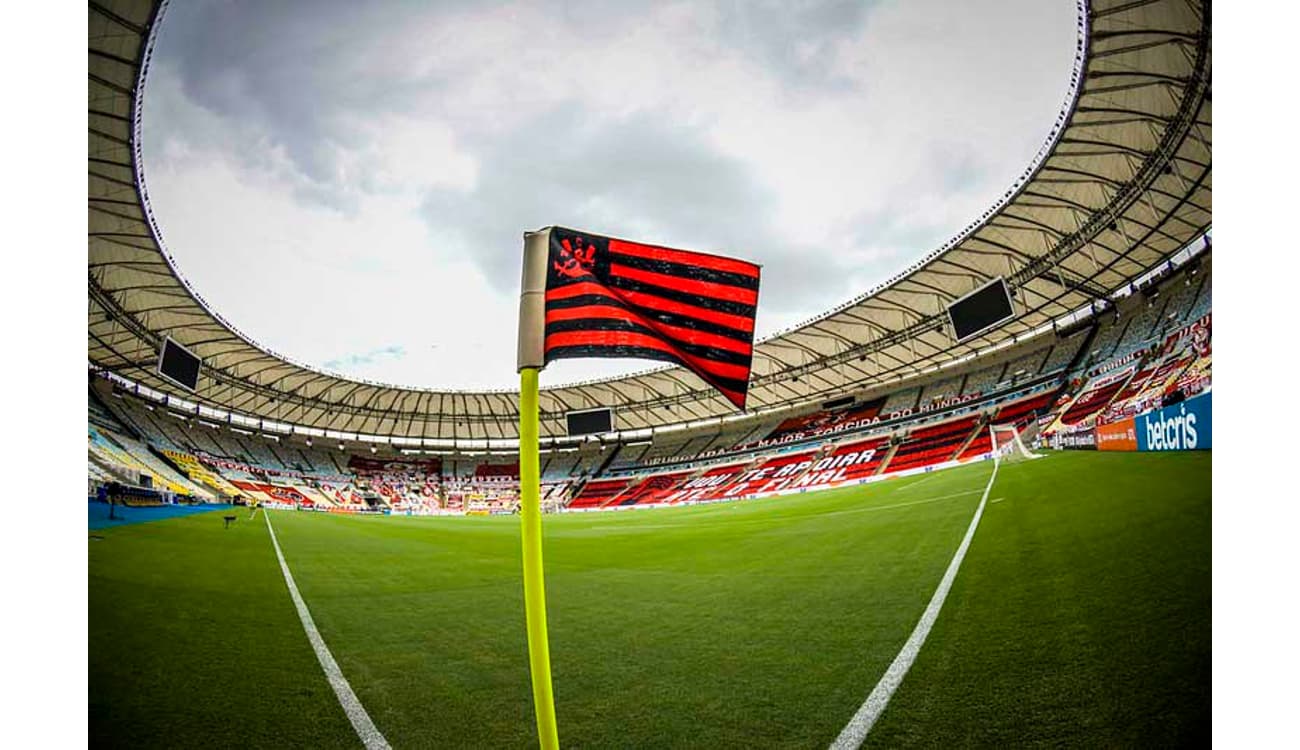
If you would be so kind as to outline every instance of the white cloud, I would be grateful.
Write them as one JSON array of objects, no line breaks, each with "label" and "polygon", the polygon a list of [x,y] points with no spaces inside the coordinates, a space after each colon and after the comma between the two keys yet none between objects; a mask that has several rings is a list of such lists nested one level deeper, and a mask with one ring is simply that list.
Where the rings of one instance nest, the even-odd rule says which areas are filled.
[{"label": "white cloud", "polygon": [[[311,14],[276,4],[174,4],[165,19],[146,98],[146,170],[155,212],[183,272],[215,307],[253,338],[295,359],[332,364],[367,379],[435,387],[512,387],[518,242],[521,231],[552,221],[651,241],[752,256],[767,267],[759,333],[785,328],[853,295],[940,244],[998,197],[1030,160],[1051,126],[1066,89],[1073,49],[1073,2],[911,0],[866,6],[857,3],[712,5],[699,3],[633,5],[516,3],[429,8],[423,5],[315,4]],[[596,361],[559,363],[544,376],[551,383],[655,366]],[[398,347],[403,356],[365,356]]]}]

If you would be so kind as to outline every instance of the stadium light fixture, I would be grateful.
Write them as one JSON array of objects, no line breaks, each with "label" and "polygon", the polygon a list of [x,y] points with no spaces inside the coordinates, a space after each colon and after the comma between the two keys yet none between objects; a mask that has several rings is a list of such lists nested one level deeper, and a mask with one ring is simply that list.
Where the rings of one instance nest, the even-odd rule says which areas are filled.
[{"label": "stadium light fixture", "polygon": [[377,453],[377,447],[373,445],[370,447],[370,451],[373,455]]},{"label": "stadium light fixture", "polygon": [[310,448],[313,444],[312,439],[308,436],[305,441],[306,446]]}]

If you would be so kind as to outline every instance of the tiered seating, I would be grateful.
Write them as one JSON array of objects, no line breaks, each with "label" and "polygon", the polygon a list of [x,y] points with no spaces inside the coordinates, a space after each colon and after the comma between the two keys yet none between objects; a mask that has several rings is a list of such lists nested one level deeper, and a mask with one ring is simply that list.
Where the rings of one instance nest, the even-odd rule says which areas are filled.
[{"label": "tiered seating", "polygon": [[568,508],[593,508],[600,507],[611,500],[629,486],[633,480],[628,478],[621,479],[595,480],[588,482],[569,504]]},{"label": "tiered seating", "polygon": [[114,477],[106,471],[92,462],[88,461],[88,470],[87,475],[89,480],[93,483],[105,483],[114,480]]},{"label": "tiered seating", "polygon": [[319,490],[337,505],[346,508],[358,508],[367,506],[364,500],[358,493],[355,486],[350,483],[337,483],[321,482],[318,486]]},{"label": "tiered seating", "polygon": [[271,444],[267,442],[267,439],[254,436],[249,436],[244,439],[237,441],[254,460],[250,462],[263,467],[284,471],[292,469],[285,465],[273,451]]},{"label": "tiered seating", "polygon": [[[1052,349],[1046,360],[1040,369],[1040,374],[1049,374],[1060,370],[1068,366],[1087,336],[1080,334],[1067,339],[1059,340]],[[1013,373],[1014,369],[1008,372]]]},{"label": "tiered seating", "polygon": [[[1212,275],[1206,272],[1202,286],[1189,311],[1184,320],[1188,322],[1194,321],[1199,319],[1211,312],[1212,292]],[[1193,284],[1196,283],[1194,279]]]},{"label": "tiered seating", "polygon": [[818,460],[810,470],[810,486],[817,487],[832,486],[836,484],[852,482],[870,477],[875,474],[888,451],[888,439],[886,435],[874,438],[844,444],[837,447],[825,457]]},{"label": "tiered seating", "polygon": [[889,395],[880,408],[880,414],[887,419],[890,414],[912,408],[916,406],[920,389],[919,386],[898,391]]},{"label": "tiered seating", "polygon": [[999,364],[970,373],[962,389],[962,395],[970,394],[974,395],[991,392],[999,381],[999,376],[1004,368],[1004,364]]},{"label": "tiered seating", "polygon": [[[769,419],[756,421],[737,433],[728,433],[736,436],[731,439],[730,445],[725,446],[729,449],[753,444],[770,434],[780,425],[782,420]],[[720,439],[711,449],[723,449],[723,443]]]},{"label": "tiered seating", "polygon": [[453,479],[448,482],[445,488],[447,508],[462,508],[467,512],[483,514],[511,510],[519,505],[519,486],[518,481],[492,479],[486,480],[459,480]]},{"label": "tiered seating", "polygon": [[258,501],[306,507],[314,507],[314,502],[295,487],[273,484],[266,482],[254,482],[242,480],[233,480],[232,484],[247,495]]},{"label": "tiered seating", "polygon": [[480,464],[474,468],[474,477],[479,480],[507,480],[512,479],[517,480],[519,477],[519,466],[518,462],[506,464]]},{"label": "tiered seating", "polygon": [[1112,400],[1112,404],[1121,403],[1136,396],[1141,392],[1148,381],[1156,371],[1156,367],[1153,365],[1139,366],[1139,368]]},{"label": "tiered seating", "polygon": [[666,496],[665,501],[669,503],[679,503],[715,499],[745,472],[750,463],[734,463],[712,468],[698,475],[688,479]]},{"label": "tiered seating", "polygon": [[992,451],[992,442],[988,424],[1012,424],[1019,430],[1023,430],[1035,417],[1036,413],[1045,411],[1050,408],[1054,391],[1049,390],[1040,394],[1019,400],[1003,406],[991,417],[987,424],[980,424],[977,432],[969,444],[957,455],[957,460],[968,460]]},{"label": "tiered seating", "polygon": [[813,464],[820,451],[804,451],[796,453],[779,454],[760,461],[746,469],[735,480],[702,499],[719,499],[778,491],[789,487],[797,481]]},{"label": "tiered seating", "polygon": [[1189,397],[1203,392],[1211,384],[1212,370],[1212,356],[1208,353],[1195,359],[1178,377],[1175,384],[1175,388],[1182,391],[1184,395]]},{"label": "tiered seating", "polygon": [[336,502],[318,488],[308,485],[293,485],[295,489],[309,500],[312,506],[326,508],[331,508],[337,506]]},{"label": "tiered seating", "polygon": [[1092,351],[1096,353],[1094,357],[1099,361],[1109,358],[1126,324],[1125,319],[1113,322],[1108,322],[1100,328],[1092,344]]},{"label": "tiered seating", "polygon": [[795,440],[822,435],[827,435],[853,428],[879,415],[886,400],[885,398],[878,398],[847,408],[833,411],[821,410],[805,415],[789,418],[783,421],[763,439],[749,445],[773,444],[786,440]]},{"label": "tiered seating", "polygon": [[1060,422],[1065,425],[1076,425],[1094,416],[1107,406],[1128,380],[1129,371],[1125,373],[1103,375],[1092,380],[1060,417]]},{"label": "tiered seating", "polygon": [[211,493],[198,487],[166,465],[136,441],[123,435],[100,430],[88,424],[88,449],[91,456],[97,459],[99,463],[118,467],[128,477],[138,476],[143,473],[149,477],[154,486],[178,494],[211,498]]},{"label": "tiered seating", "polygon": [[931,383],[923,388],[920,403],[923,406],[936,402],[946,401],[958,395],[963,380],[962,376],[955,376]]},{"label": "tiered seating", "polygon": [[961,445],[970,437],[978,421],[978,417],[969,417],[962,419],[916,429],[899,447],[885,468],[885,474],[944,462],[952,459]]},{"label": "tiered seating", "polygon": [[556,510],[567,505],[572,484],[568,481],[548,482],[544,481],[541,485],[541,497],[540,504],[543,510]]},{"label": "tiered seating", "polygon": [[1008,381],[1015,377],[1015,373],[1022,371],[1026,374],[1021,377],[1037,374],[1037,368],[1047,354],[1044,349],[1038,349],[1015,358],[1005,364],[1005,373],[999,381]]},{"label": "tiered seating", "polygon": [[[1198,368],[1198,372],[1208,372],[1211,320],[1207,316],[1168,335],[1155,352],[1131,379],[1106,402],[1096,421],[1104,424],[1160,407],[1166,396],[1178,388],[1188,369],[1202,358],[1206,358],[1204,369]],[[1084,395],[1076,403],[1079,409],[1072,407],[1061,419],[1067,425],[1081,422],[1097,410],[1083,411]],[[1196,392],[1208,385],[1208,377],[1202,379],[1199,375],[1193,378],[1199,387]],[[1192,297],[1190,291],[1181,304],[1190,305]]]},{"label": "tiered seating", "polygon": [[445,487],[442,476],[443,465],[439,459],[388,460],[353,456],[349,461],[349,467],[356,475],[355,484],[357,492],[378,494],[382,503],[397,511],[422,513],[441,509],[445,496],[455,494],[459,505],[486,499],[478,486],[482,481],[500,485],[509,484],[509,478],[489,471],[490,479],[466,478],[451,478]]},{"label": "tiered seating", "polygon": [[543,463],[542,474],[542,480],[561,480],[570,478],[578,464],[580,459],[577,450],[569,452],[554,451],[548,454],[543,454],[542,459]]},{"label": "tiered seating", "polygon": [[239,494],[234,486],[219,475],[206,467],[193,455],[170,449],[163,448],[163,453],[185,473],[192,481],[206,486],[225,496],[235,496]]},{"label": "tiered seating", "polygon": [[684,482],[693,472],[687,471],[652,475],[639,483],[635,484],[617,496],[617,505],[621,506],[658,504]]},{"label": "tiered seating", "polygon": [[1197,290],[1195,284],[1181,283],[1166,284],[1164,292],[1168,295],[1168,299],[1153,334],[1158,336],[1181,327],[1185,324],[1185,317],[1194,303]]}]

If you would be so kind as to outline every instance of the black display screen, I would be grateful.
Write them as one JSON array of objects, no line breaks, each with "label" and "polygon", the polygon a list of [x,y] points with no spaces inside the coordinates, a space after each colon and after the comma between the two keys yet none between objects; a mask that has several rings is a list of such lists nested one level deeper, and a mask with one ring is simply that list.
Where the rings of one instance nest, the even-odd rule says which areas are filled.
[{"label": "black display screen", "polygon": [[578,412],[570,412],[566,414],[568,434],[572,436],[603,433],[612,431],[612,411],[607,408]]},{"label": "black display screen", "polygon": [[1008,288],[1002,278],[998,278],[950,305],[948,311],[953,327],[955,339],[959,342],[1015,316]]},{"label": "black display screen", "polygon": [[178,385],[191,391],[197,390],[198,378],[201,363],[200,359],[169,338],[164,340],[162,351],[160,352],[158,368],[159,374]]}]

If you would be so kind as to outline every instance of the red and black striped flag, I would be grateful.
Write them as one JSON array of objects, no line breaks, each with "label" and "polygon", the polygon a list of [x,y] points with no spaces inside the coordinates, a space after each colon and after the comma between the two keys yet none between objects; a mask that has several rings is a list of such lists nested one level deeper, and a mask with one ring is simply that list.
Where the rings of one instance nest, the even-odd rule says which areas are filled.
[{"label": "red and black striped flag", "polygon": [[736,407],[744,410],[752,361],[753,336],[761,267],[749,262],[690,251],[671,249],[553,227],[550,232],[546,276],[544,354],[546,363],[561,358],[592,357],[653,359],[683,365],[722,392]]}]

